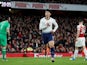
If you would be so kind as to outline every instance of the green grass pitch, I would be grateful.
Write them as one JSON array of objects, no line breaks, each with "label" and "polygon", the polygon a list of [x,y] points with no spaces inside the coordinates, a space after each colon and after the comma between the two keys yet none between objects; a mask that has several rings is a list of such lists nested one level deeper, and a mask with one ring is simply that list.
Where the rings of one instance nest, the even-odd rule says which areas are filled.
[{"label": "green grass pitch", "polygon": [[53,64],[50,59],[51,58],[8,58],[8,61],[2,61],[2,59],[0,59],[0,65],[87,65],[87,61],[84,61],[84,58],[77,58],[77,59],[73,61],[69,60],[69,58],[67,57],[63,57],[65,58],[55,58],[55,62]]}]

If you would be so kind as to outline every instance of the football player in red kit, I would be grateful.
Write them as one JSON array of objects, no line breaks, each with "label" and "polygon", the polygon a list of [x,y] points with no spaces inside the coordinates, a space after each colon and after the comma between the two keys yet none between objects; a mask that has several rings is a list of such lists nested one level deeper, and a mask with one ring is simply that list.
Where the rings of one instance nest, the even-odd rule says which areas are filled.
[{"label": "football player in red kit", "polygon": [[74,54],[72,58],[69,59],[71,60],[75,60],[78,54],[78,49],[79,47],[83,47],[83,49],[85,56],[85,60],[87,60],[87,52],[85,42],[85,34],[86,28],[84,24],[83,26],[83,21],[80,21],[78,26],[77,24],[77,32],[75,45],[75,49]]}]

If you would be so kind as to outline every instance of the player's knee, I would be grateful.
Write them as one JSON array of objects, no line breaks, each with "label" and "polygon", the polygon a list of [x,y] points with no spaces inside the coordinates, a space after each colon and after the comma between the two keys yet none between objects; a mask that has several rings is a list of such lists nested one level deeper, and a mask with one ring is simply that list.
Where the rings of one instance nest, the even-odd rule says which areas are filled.
[{"label": "player's knee", "polygon": [[54,41],[50,41],[49,44],[50,48],[53,48],[54,46]]},{"label": "player's knee", "polygon": [[83,46],[83,50],[84,49],[87,47]]}]

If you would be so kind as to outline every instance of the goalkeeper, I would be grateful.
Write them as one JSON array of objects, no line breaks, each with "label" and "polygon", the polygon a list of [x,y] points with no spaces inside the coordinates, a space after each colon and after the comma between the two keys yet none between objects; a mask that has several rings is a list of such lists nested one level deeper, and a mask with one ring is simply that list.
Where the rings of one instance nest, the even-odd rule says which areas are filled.
[{"label": "goalkeeper", "polygon": [[10,25],[9,20],[10,22],[10,17],[7,16],[4,18],[5,20],[0,21],[0,44],[2,47],[2,57],[3,61],[7,61],[6,56],[6,52],[7,40],[7,32],[10,37]]}]

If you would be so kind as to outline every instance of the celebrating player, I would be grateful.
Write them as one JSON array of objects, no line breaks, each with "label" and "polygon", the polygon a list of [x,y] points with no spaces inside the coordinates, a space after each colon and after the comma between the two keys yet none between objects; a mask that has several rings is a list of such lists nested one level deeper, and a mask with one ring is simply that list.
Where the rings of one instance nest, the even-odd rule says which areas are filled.
[{"label": "celebrating player", "polygon": [[83,24],[83,21],[80,21],[78,26],[77,27],[77,34],[76,38],[75,49],[74,53],[73,58],[70,58],[70,60],[75,60],[78,54],[78,49],[79,47],[83,47],[83,49],[85,56],[85,60],[87,60],[87,52],[85,44],[85,39],[84,35],[85,35],[86,28]]},{"label": "celebrating player", "polygon": [[[51,50],[51,56],[52,58],[51,59],[53,63],[54,61],[54,42],[52,33],[53,33],[57,30],[58,26],[58,24],[57,24],[55,19],[51,17],[49,16],[51,16],[51,12],[48,10],[46,10],[45,13],[45,17],[44,17],[40,20],[39,29],[42,30],[42,37],[45,45],[46,44],[48,43]],[[55,26],[53,30],[53,24]]]},{"label": "celebrating player", "polygon": [[0,44],[2,47],[2,59],[5,61],[7,61],[6,56],[6,52],[7,40],[7,32],[9,36],[10,34],[10,29],[9,31],[10,25],[9,20],[10,22],[10,17],[6,17],[6,20],[5,21],[1,21],[0,24]]}]

